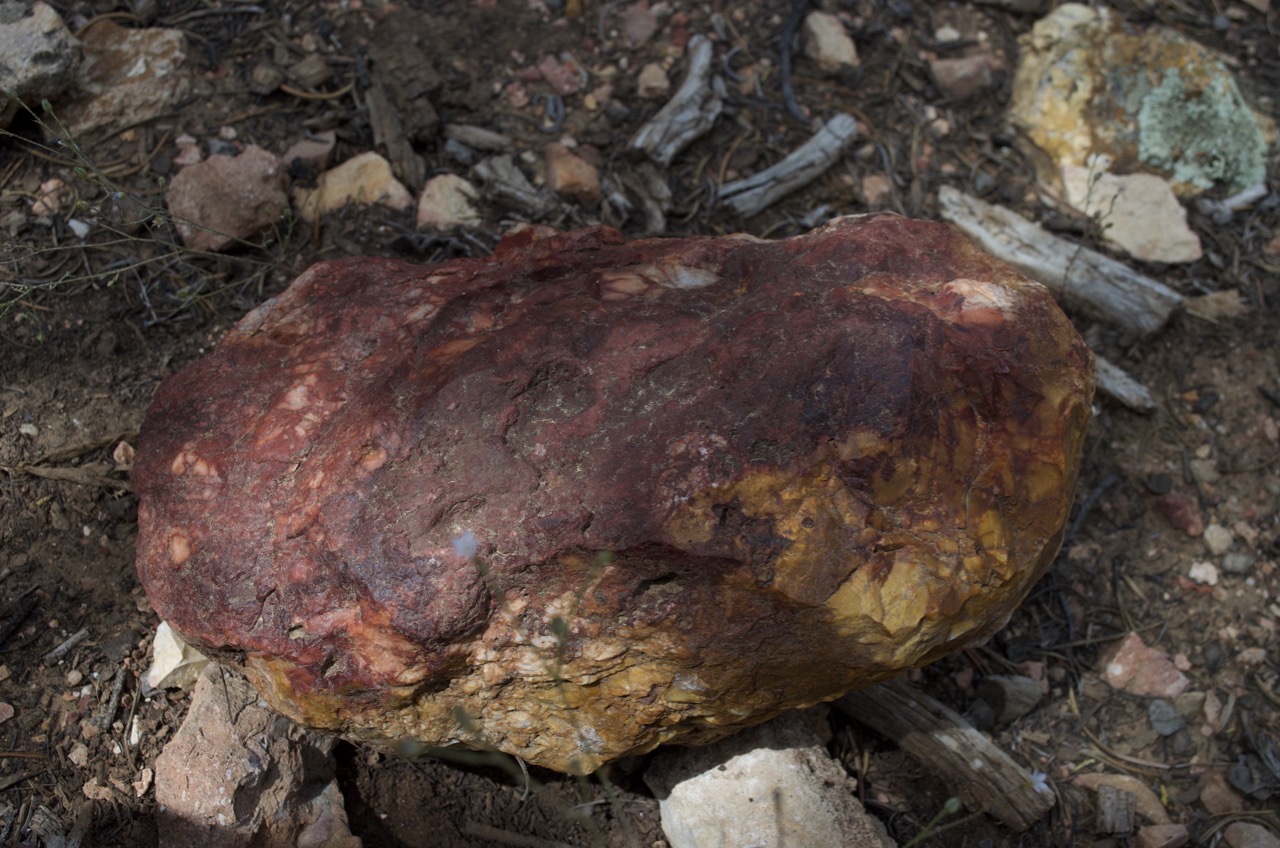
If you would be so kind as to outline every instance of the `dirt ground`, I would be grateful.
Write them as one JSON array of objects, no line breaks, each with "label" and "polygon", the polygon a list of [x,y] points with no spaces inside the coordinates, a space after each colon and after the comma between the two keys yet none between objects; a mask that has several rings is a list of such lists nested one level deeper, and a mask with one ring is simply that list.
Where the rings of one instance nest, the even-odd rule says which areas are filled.
[{"label": "dirt ground", "polygon": [[[938,186],[953,184],[1087,241],[1092,228],[1038,203],[1029,164],[1002,118],[1008,87],[969,101],[946,101],[930,81],[924,58],[940,26],[983,30],[1009,59],[1035,17],[977,4],[842,0],[829,8],[848,13],[862,63],[856,73],[828,79],[797,54],[793,80],[797,101],[813,117],[850,112],[865,132],[845,160],[813,185],[744,222],[711,203],[714,186],[765,167],[808,138],[812,128],[787,114],[780,91],[778,51],[791,4],[778,0],[657,3],[659,31],[639,48],[618,33],[620,4],[586,0],[475,0],[387,3],[182,1],[51,3],[75,29],[107,14],[121,25],[181,27],[193,46],[199,95],[163,118],[108,137],[76,140],[110,183],[80,175],[67,147],[49,147],[30,115],[17,121],[0,148],[0,455],[0,844],[55,845],[64,833],[96,847],[155,845],[153,761],[182,720],[189,696],[175,690],[142,698],[139,688],[156,623],[133,568],[136,504],[127,487],[129,451],[152,393],[163,378],[208,350],[237,319],[318,259],[372,253],[426,261],[487,251],[520,212],[486,197],[483,225],[464,237],[438,238],[414,230],[413,215],[370,206],[330,216],[313,227],[283,227],[260,249],[205,256],[182,250],[171,220],[96,230],[83,244],[68,229],[64,214],[42,223],[26,213],[39,183],[60,176],[93,209],[118,188],[158,205],[180,135],[254,143],[280,154],[306,131],[337,131],[336,162],[376,146],[363,94],[371,68],[400,59],[425,73],[436,119],[417,148],[429,173],[467,171],[446,149],[440,127],[457,122],[501,131],[539,163],[546,142],[570,134],[616,187],[630,185],[638,164],[627,142],[658,105],[636,96],[636,70],[669,59],[678,85],[683,44],[691,33],[720,33],[725,74],[736,78],[717,128],[677,157],[666,173],[674,198],[665,233],[793,235],[837,214],[867,211],[863,176],[886,173],[892,188],[874,207],[934,218]],[[1096,825],[1097,796],[1072,782],[1080,772],[1104,770],[1140,778],[1199,845],[1216,845],[1228,823],[1244,819],[1280,832],[1280,665],[1276,630],[1280,612],[1280,266],[1261,249],[1280,229],[1275,193],[1224,226],[1190,211],[1207,253],[1194,265],[1141,268],[1187,296],[1238,288],[1248,315],[1214,322],[1183,314],[1151,340],[1127,338],[1073,314],[1091,345],[1151,388],[1160,409],[1144,417],[1099,397],[1068,541],[1053,567],[1000,635],[919,673],[916,682],[960,712],[973,711],[977,683],[990,674],[1043,674],[1048,692],[1031,714],[989,731],[1020,762],[1047,775],[1059,805],[1029,832],[1016,835],[980,814],[932,836],[929,844],[975,846],[1124,845]],[[548,789],[527,798],[522,782],[500,768],[386,758],[343,744],[338,771],[354,830],[369,846],[664,845],[656,810],[634,764],[612,770],[610,784],[534,774]],[[1280,80],[1280,42],[1274,14],[1225,0],[1116,4],[1128,20],[1169,25],[1229,57],[1247,92],[1274,91]],[[952,792],[890,743],[835,718],[833,751],[857,779],[862,800],[902,844],[920,832]],[[1175,659],[1192,684],[1174,703],[1185,727],[1153,726],[1150,700],[1115,691],[1100,679],[1099,656],[1131,630]],[[574,54],[590,81],[565,101],[564,126],[544,133],[545,82],[521,79],[520,70],[563,51]],[[251,93],[255,65],[321,54],[331,75],[310,92]],[[1165,518],[1156,499],[1169,494],[1233,535],[1230,552],[1217,554]],[[564,229],[604,221],[641,236],[643,213],[571,204],[544,222]],[[584,95],[612,81],[612,103],[589,108]],[[1201,561],[1218,566],[1216,586],[1190,578]],[[60,658],[48,653],[81,630],[85,636]],[[1237,780],[1222,806],[1223,778],[1234,766]],[[508,96],[513,83],[526,87],[530,103]]]}]

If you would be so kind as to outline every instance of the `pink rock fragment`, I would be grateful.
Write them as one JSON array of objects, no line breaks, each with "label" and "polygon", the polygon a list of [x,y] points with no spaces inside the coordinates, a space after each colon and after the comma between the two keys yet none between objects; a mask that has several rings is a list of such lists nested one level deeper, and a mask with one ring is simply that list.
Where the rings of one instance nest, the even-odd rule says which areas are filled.
[{"label": "pink rock fragment", "polygon": [[935,84],[946,97],[957,99],[966,99],[984,93],[999,84],[1004,68],[1003,63],[996,57],[989,54],[978,54],[972,56],[953,58],[936,58],[929,61],[931,75]]},{"label": "pink rock fragment", "polygon": [[1104,680],[1113,687],[1139,696],[1172,698],[1182,693],[1190,686],[1190,680],[1176,668],[1165,652],[1147,646],[1138,634],[1130,633],[1109,656],[1104,665]]},{"label": "pink rock fragment", "polygon": [[1234,822],[1226,828],[1224,833],[1227,844],[1232,848],[1280,848],[1280,838],[1264,826],[1253,822]]},{"label": "pink rock fragment", "polygon": [[1209,815],[1218,816],[1242,811],[1246,807],[1244,798],[1229,785],[1225,773],[1221,772],[1214,772],[1207,776],[1200,793],[1200,801]]},{"label": "pink rock fragment", "polygon": [[1190,836],[1186,827],[1181,824],[1159,824],[1144,827],[1139,830],[1134,842],[1135,848],[1180,848],[1189,844]]},{"label": "pink rock fragment", "polygon": [[558,93],[564,97],[578,92],[580,87],[580,79],[576,66],[571,63],[562,61],[548,53],[541,61],[537,67],[546,82]]},{"label": "pink rock fragment", "polygon": [[1170,523],[1174,527],[1192,538],[1197,538],[1203,535],[1205,526],[1203,517],[1197,504],[1189,498],[1173,493],[1168,493],[1157,498],[1156,503],[1158,509]]},{"label": "pink rock fragment", "polygon": [[657,22],[656,17],[652,11],[647,0],[640,0],[623,8],[618,14],[618,23],[624,37],[631,48],[636,48],[642,46],[653,36],[657,29]]},{"label": "pink rock fragment", "polygon": [[240,240],[251,239],[273,224],[288,208],[288,199],[284,191],[283,176],[277,157],[262,148],[251,145],[236,157],[214,156],[185,168],[175,176],[166,195],[168,208],[175,218],[177,228],[186,246],[196,250],[216,251],[226,249]]}]

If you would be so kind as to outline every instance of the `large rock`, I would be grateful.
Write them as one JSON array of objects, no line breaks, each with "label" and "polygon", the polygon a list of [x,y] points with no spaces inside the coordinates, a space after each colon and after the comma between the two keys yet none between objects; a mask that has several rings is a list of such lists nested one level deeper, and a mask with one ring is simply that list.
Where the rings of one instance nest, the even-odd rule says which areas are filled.
[{"label": "large rock", "polygon": [[129,29],[101,17],[78,33],[84,56],[74,95],[55,104],[57,118],[75,137],[86,137],[94,130],[132,126],[152,120],[171,110],[190,93],[193,78],[186,66],[186,38],[182,30],[157,28]]},{"label": "large rock", "polygon": [[[1268,144],[1275,127],[1249,107],[1228,68],[1208,50],[1172,29],[1157,26],[1133,27],[1107,8],[1065,2],[1040,21],[1021,40],[1021,58],[1013,80],[1009,117],[1055,166],[1091,167],[1091,157],[1107,157],[1115,174],[1146,172],[1170,179],[1180,197],[1196,194],[1220,183],[1233,193],[1265,180]],[[1057,174],[1041,174],[1043,180],[1056,184]]]},{"label": "large rock", "polygon": [[163,383],[146,418],[133,480],[140,499],[138,569],[157,611],[191,642],[241,667],[272,705],[301,723],[373,742],[493,746],[545,767],[578,771],[670,741],[710,741],[798,705],[814,703],[927,662],[998,629],[1054,556],[1069,508],[1091,395],[1091,355],[1045,289],[984,254],[948,226],[887,215],[840,219],[809,235],[774,243],[743,237],[626,242],[605,227],[539,239],[536,230],[506,239],[492,258],[419,266],[370,257],[319,264],[243,320],[211,354]]}]

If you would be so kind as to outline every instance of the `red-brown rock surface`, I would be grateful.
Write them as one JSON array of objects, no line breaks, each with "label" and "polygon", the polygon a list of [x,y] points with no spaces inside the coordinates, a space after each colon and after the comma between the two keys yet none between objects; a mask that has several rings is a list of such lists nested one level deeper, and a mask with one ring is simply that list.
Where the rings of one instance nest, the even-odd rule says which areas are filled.
[{"label": "red-brown rock surface", "polygon": [[509,238],[492,258],[423,266],[368,258],[320,264],[243,320],[211,354],[164,382],[145,421],[134,479],[140,499],[139,570],[156,610],[186,637],[241,667],[271,704],[299,722],[372,742],[492,745],[540,765],[576,771],[668,741],[707,741],[796,705],[820,701],[931,660],[1000,626],[1054,555],[1069,507],[1092,390],[1090,354],[1045,290],[983,254],[949,227],[886,215],[838,220],[807,236],[771,243],[744,237],[625,242],[611,229]]}]

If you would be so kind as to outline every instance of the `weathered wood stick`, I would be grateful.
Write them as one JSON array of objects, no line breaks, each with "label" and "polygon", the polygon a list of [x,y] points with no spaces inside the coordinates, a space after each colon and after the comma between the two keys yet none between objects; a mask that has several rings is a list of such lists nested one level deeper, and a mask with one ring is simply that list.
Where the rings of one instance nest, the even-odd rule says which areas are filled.
[{"label": "weathered wood stick", "polygon": [[970,810],[987,810],[1005,825],[1018,832],[1026,830],[1055,805],[1053,793],[1036,788],[1031,774],[959,715],[936,700],[901,680],[893,680],[862,691],[848,694],[836,700],[833,705],[847,715],[893,741],[940,776]]},{"label": "weathered wood stick", "polygon": [[1184,304],[1183,296],[1157,281],[1138,273],[1122,263],[1054,235],[1033,222],[1005,208],[986,203],[949,186],[939,190],[940,214],[993,255],[1047,286],[1060,301],[1080,309],[1091,317],[1143,336],[1151,335],[1164,325],[1173,311]]},{"label": "weathered wood stick", "polygon": [[723,104],[712,83],[713,45],[707,37],[698,34],[690,40],[688,46],[689,65],[684,82],[668,102],[635,135],[630,146],[645,153],[659,164],[668,165],[677,154],[695,139],[709,130],[722,111]]},{"label": "weathered wood stick", "polygon": [[1099,390],[1110,397],[1137,412],[1145,414],[1152,412],[1156,409],[1156,403],[1149,390],[1143,385],[1122,369],[1095,353],[1095,381]]},{"label": "weathered wood stick", "polygon": [[727,184],[721,188],[720,199],[737,214],[743,217],[749,217],[764,209],[785,195],[808,184],[828,169],[840,156],[857,135],[858,123],[852,116],[842,113],[834,116],[807,142],[774,165],[750,177]]},{"label": "weathered wood stick", "polygon": [[515,164],[509,153],[486,158],[475,166],[474,172],[493,195],[533,215],[547,215],[556,208],[556,201],[545,192],[534,187]]}]

